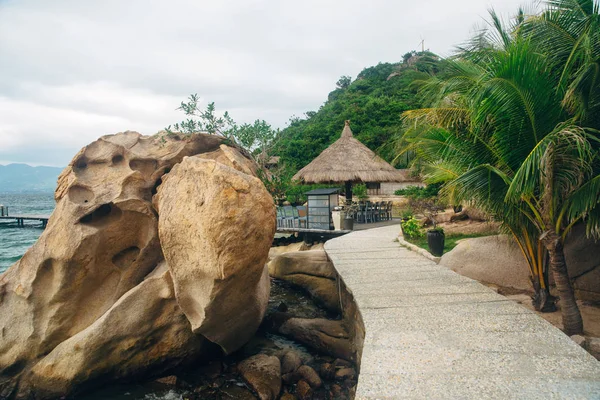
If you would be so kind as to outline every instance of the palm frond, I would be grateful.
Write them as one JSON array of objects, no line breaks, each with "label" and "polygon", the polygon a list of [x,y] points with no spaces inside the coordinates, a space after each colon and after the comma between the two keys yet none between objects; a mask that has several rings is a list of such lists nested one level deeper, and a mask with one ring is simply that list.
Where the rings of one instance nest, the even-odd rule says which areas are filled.
[{"label": "palm frond", "polygon": [[571,195],[565,204],[561,216],[563,215],[567,218],[567,222],[575,219],[582,218],[586,223],[586,231],[589,236],[600,238],[600,174],[594,177],[581,186],[575,191]]}]

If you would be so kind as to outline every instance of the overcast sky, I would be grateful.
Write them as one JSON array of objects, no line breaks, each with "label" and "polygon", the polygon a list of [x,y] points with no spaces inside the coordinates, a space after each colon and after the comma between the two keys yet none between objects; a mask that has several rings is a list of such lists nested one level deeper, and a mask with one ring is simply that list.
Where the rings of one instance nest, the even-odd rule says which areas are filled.
[{"label": "overcast sky", "polygon": [[79,149],[101,135],[129,130],[152,134],[183,118],[174,108],[191,93],[198,93],[205,101],[215,101],[218,110],[228,110],[237,122],[251,122],[255,119],[263,119],[282,129],[291,116],[318,109],[341,75],[355,76],[365,67],[382,62],[398,62],[403,54],[418,47],[422,37],[426,48],[443,56],[451,54],[453,47],[468,38],[476,24],[481,25],[491,6],[506,16],[512,15],[523,0],[390,0],[386,1],[324,0],[267,1],[251,0],[224,1],[220,0],[0,0],[0,163],[23,162],[38,165],[65,166]]}]

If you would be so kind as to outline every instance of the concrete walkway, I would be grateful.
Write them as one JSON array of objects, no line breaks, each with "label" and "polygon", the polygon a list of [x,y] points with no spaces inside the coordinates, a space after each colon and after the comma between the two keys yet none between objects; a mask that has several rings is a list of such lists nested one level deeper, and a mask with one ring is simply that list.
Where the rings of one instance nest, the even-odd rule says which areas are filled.
[{"label": "concrete walkway", "polygon": [[340,275],[354,295],[363,316],[366,334],[356,399],[386,399],[399,398],[422,399],[600,399],[600,363],[560,331],[532,312],[475,281],[457,274],[419,255],[399,246],[394,240],[400,230],[398,225],[356,232],[326,242],[325,248]]}]

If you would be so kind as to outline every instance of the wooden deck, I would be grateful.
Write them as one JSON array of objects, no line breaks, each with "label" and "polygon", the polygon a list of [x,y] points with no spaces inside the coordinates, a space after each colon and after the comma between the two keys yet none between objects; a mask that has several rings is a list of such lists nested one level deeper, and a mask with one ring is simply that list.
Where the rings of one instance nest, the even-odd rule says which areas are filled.
[{"label": "wooden deck", "polygon": [[5,216],[0,216],[0,221],[16,221],[18,226],[25,227],[24,221],[38,221],[42,223],[42,227],[45,228],[50,217],[49,215],[24,214],[16,214],[14,215]]}]

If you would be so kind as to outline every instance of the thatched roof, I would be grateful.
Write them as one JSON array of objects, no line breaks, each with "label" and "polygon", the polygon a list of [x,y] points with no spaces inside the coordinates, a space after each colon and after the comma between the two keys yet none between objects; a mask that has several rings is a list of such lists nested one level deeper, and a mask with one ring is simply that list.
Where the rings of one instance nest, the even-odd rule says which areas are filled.
[{"label": "thatched roof", "polygon": [[294,175],[293,179],[308,183],[326,183],[351,181],[356,182],[401,182],[406,181],[406,176],[381,158],[359,141],[353,137],[348,121],[346,121],[341,137],[326,149],[309,164]]}]

